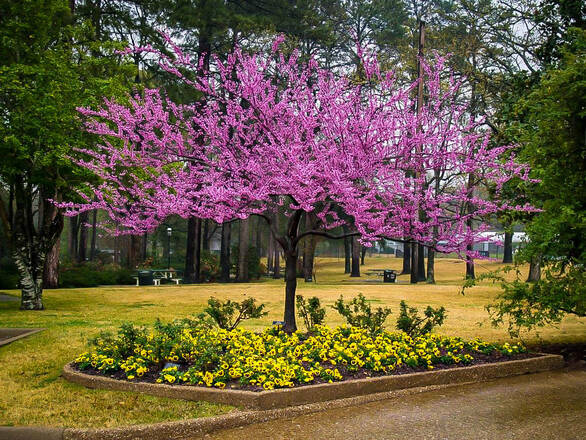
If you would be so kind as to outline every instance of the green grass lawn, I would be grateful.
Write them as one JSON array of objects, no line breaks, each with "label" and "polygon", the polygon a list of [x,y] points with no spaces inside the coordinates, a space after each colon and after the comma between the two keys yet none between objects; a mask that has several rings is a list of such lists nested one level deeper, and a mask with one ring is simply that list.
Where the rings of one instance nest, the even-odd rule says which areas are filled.
[{"label": "green grass lawn", "polygon": [[[141,287],[106,287],[83,289],[45,290],[45,312],[20,312],[18,302],[0,302],[0,327],[43,327],[47,330],[0,348],[0,425],[37,425],[79,427],[106,427],[208,416],[231,411],[231,407],[201,402],[187,402],[119,392],[91,390],[67,382],[60,377],[62,367],[87,347],[87,340],[103,330],[114,330],[125,321],[150,325],[158,317],[165,321],[200,313],[210,296],[238,300],[250,295],[265,303],[269,314],[262,319],[245,322],[242,326],[260,330],[275,320],[282,320],[284,280],[267,280],[256,283],[244,284],[214,284],[183,286]],[[457,260],[441,259],[436,263],[437,285],[408,285],[406,276],[399,277],[398,285],[368,282],[372,277],[351,278],[343,274],[343,261],[336,259],[317,259],[317,284],[307,284],[299,280],[299,293],[308,296],[317,296],[329,307],[342,293],[348,300],[360,291],[376,305],[388,305],[394,310],[386,326],[392,328],[397,316],[399,302],[404,299],[411,305],[420,307],[428,304],[447,307],[447,319],[440,333],[468,338],[478,336],[490,341],[503,341],[509,339],[504,328],[494,329],[489,325],[484,306],[492,300],[499,289],[489,283],[473,288],[464,297],[459,293],[465,265]],[[586,343],[586,320],[569,317],[557,328],[542,329],[540,337],[544,343]],[[388,257],[369,257],[363,271],[374,268],[400,268],[402,260]],[[344,323],[334,310],[328,309],[326,323],[332,326]],[[478,271],[497,268],[497,263],[480,263]],[[527,335],[526,342],[536,343],[537,335]],[[8,294],[18,296],[18,291],[3,290]]]}]

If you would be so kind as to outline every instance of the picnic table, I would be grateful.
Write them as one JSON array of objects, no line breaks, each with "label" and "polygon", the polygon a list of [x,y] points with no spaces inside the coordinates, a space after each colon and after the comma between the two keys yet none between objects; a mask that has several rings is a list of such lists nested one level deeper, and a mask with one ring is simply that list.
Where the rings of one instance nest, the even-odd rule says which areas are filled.
[{"label": "picnic table", "polygon": [[166,280],[174,282],[177,286],[182,280],[181,275],[182,271],[171,269],[144,269],[138,271],[135,277],[137,286],[144,285],[152,285],[158,286],[161,284],[161,280]]},{"label": "picnic table", "polygon": [[398,276],[398,272],[394,270],[390,269],[371,269],[366,272],[367,275],[374,275],[383,277],[383,282],[387,282],[394,283],[396,282],[396,277]]}]

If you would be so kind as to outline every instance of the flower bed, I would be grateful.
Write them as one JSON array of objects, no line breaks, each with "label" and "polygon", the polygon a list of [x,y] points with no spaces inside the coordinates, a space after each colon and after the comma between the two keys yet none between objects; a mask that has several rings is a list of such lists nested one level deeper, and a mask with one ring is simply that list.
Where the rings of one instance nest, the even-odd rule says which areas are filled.
[{"label": "flower bed", "polygon": [[529,356],[521,345],[491,344],[476,339],[471,341],[430,334],[414,339],[403,333],[382,332],[371,336],[366,329],[344,326],[332,329],[318,325],[314,332],[288,335],[274,327],[261,333],[238,329],[230,331],[218,329],[195,328],[176,324],[163,325],[158,323],[153,330],[124,325],[117,337],[102,337],[95,340],[95,352],[86,352],[77,357],[74,364],[76,368],[87,373],[105,375],[119,379],[223,388],[227,386],[231,388],[258,391],[337,381],[346,379],[387,375],[522,358]]}]

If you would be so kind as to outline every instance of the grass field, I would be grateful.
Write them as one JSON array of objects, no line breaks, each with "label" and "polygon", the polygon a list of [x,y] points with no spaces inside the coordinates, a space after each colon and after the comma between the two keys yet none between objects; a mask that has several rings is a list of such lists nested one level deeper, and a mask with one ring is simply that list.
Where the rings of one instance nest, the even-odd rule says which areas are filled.
[{"label": "grass field", "polygon": [[[269,314],[262,319],[243,323],[244,327],[262,329],[273,321],[282,319],[284,280],[264,280],[257,283],[243,284],[218,284],[152,287],[107,287],[84,289],[59,289],[45,292],[45,312],[20,312],[18,302],[0,302],[0,327],[43,327],[48,330],[0,348],[0,425],[38,425],[80,427],[105,427],[207,416],[230,411],[231,407],[198,402],[185,402],[118,392],[91,390],[66,382],[60,376],[63,365],[85,350],[88,339],[103,330],[115,330],[124,320],[149,325],[158,317],[165,320],[189,316],[201,312],[210,296],[236,300],[251,296],[266,304]],[[472,289],[464,296],[459,293],[464,271],[464,263],[450,259],[439,259],[436,264],[437,285],[408,285],[408,276],[401,276],[397,284],[372,283],[373,277],[350,278],[343,274],[343,261],[335,259],[317,259],[317,283],[305,283],[299,279],[298,292],[306,296],[318,296],[325,305],[331,305],[342,293],[347,300],[360,291],[376,305],[388,305],[394,310],[386,326],[392,328],[397,316],[399,302],[404,299],[412,306],[446,306],[448,318],[439,333],[470,338],[478,336],[491,341],[502,341],[508,339],[505,329],[490,327],[484,308],[498,292],[498,287],[487,283]],[[546,343],[586,342],[586,320],[569,317],[557,328],[542,329],[540,336]],[[401,260],[390,257],[371,257],[361,269],[386,268],[400,269]],[[344,322],[329,308],[326,319],[328,325],[335,326]],[[497,263],[479,263],[478,272],[499,267]],[[535,343],[537,335],[526,335],[526,342]],[[17,296],[19,292],[3,290],[7,294]]]}]

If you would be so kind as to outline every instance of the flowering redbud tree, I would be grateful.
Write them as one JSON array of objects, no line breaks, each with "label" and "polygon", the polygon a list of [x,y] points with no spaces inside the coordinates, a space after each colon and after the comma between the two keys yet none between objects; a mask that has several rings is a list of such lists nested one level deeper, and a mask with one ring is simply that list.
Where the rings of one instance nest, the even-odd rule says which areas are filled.
[{"label": "flowering redbud tree", "polygon": [[[526,177],[526,168],[511,161],[510,147],[488,148],[488,136],[478,131],[476,124],[466,121],[466,107],[454,104],[459,85],[450,78],[441,84],[442,61],[426,66],[425,84],[428,97],[420,112],[415,112],[413,86],[400,88],[395,84],[392,74],[380,72],[375,55],[363,55],[365,81],[358,84],[319,67],[316,61],[301,62],[296,52],[286,57],[279,49],[279,38],[268,55],[249,55],[237,49],[223,61],[215,58],[208,72],[174,46],[174,58],[158,54],[161,65],[181,81],[199,91],[205,99],[192,105],[176,105],[162,91],[153,89],[131,98],[129,106],[106,100],[101,109],[79,109],[87,118],[87,130],[101,136],[102,142],[94,148],[80,151],[78,163],[96,173],[101,182],[85,194],[86,204],[67,204],[70,213],[103,208],[118,227],[117,233],[136,234],[151,230],[171,215],[192,216],[223,222],[255,215],[265,219],[284,254],[286,264],[285,331],[295,331],[296,272],[299,241],[310,234],[331,238],[344,238],[330,232],[350,218],[352,231],[366,244],[382,237],[422,243],[443,252],[465,252],[466,245],[475,241],[486,228],[480,225],[473,230],[466,225],[470,215],[480,219],[503,209],[528,209],[508,206],[498,199],[498,187],[514,176]],[[497,198],[482,200],[466,184],[471,173],[496,186]],[[429,176],[440,169],[445,188],[440,193],[429,188]],[[289,217],[284,233],[275,228],[274,215],[281,206]],[[304,215],[312,215],[313,230],[302,230],[299,226]]]}]

